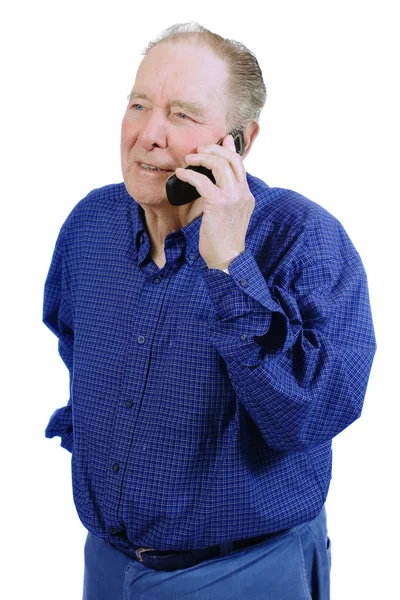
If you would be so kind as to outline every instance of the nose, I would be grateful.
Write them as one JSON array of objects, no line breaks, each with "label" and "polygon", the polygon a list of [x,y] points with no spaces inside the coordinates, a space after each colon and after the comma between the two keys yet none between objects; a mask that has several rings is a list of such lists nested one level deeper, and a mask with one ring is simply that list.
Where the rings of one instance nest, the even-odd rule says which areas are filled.
[{"label": "nose", "polygon": [[167,148],[167,119],[162,113],[153,109],[147,116],[145,122],[143,122],[139,135],[139,139],[146,150],[151,150],[156,147],[163,148]]}]

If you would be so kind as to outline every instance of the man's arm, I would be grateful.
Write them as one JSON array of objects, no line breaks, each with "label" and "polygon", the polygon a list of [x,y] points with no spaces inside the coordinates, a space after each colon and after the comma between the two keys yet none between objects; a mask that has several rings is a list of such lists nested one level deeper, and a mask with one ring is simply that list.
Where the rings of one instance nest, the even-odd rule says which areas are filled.
[{"label": "man's arm", "polygon": [[210,296],[219,318],[210,325],[210,340],[226,363],[231,381],[239,400],[257,425],[267,443],[277,451],[302,451],[330,440],[360,416],[375,348],[375,339],[369,303],[366,276],[360,259],[340,224],[332,219],[337,225],[319,246],[321,227],[327,227],[329,223],[309,225],[294,243],[282,262],[266,277],[248,249],[229,264],[230,276],[218,270],[204,268],[203,274]]},{"label": "man's arm", "polygon": [[[369,303],[366,277],[360,258],[340,224],[321,208],[318,216],[306,217],[277,239],[271,238],[265,247],[260,269],[247,243],[251,236],[261,238],[262,232],[251,233],[251,220],[255,202],[248,185],[242,159],[235,151],[232,136],[226,136],[222,147],[215,145],[199,148],[199,153],[186,156],[187,164],[200,164],[213,171],[215,185],[205,176],[190,170],[177,169],[177,176],[195,186],[202,197],[194,202],[193,211],[202,211],[199,245],[199,251],[207,265],[204,271],[205,280],[219,319],[210,326],[211,342],[227,364],[228,372],[238,398],[255,422],[267,443],[277,451],[304,450],[328,441],[360,416],[375,348],[375,340]],[[265,266],[269,255],[277,253],[283,246],[285,251],[273,268]],[[277,218],[281,230],[288,221],[289,213],[284,211]],[[262,227],[262,220],[252,219],[253,226]],[[229,263],[229,275],[223,272]],[[294,236],[289,244],[287,235]]]},{"label": "man's arm", "polygon": [[[69,371],[71,382],[73,363],[73,334],[72,315],[67,271],[65,266],[64,245],[65,224],[59,233],[45,285],[43,311],[43,322],[59,338],[59,353]],[[70,396],[67,406],[58,409],[53,413],[45,432],[46,437],[51,438],[55,436],[61,436],[61,446],[72,452],[73,442],[72,417],[72,405]]]}]

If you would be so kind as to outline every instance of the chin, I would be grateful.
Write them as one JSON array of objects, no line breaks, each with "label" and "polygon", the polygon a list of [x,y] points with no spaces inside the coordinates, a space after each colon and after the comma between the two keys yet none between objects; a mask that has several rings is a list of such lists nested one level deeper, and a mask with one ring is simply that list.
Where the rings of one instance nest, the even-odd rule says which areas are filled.
[{"label": "chin", "polygon": [[147,186],[129,183],[129,181],[125,181],[125,185],[128,192],[133,199],[140,205],[159,206],[167,204],[169,205],[165,189],[165,186]]}]

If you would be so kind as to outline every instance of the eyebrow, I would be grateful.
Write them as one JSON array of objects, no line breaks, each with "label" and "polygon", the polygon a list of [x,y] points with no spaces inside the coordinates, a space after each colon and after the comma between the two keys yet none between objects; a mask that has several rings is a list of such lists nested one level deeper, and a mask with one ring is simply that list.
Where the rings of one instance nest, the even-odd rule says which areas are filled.
[{"label": "eyebrow", "polygon": [[144,100],[149,100],[148,96],[144,93],[138,92],[131,92],[128,97],[129,100],[131,100],[135,98],[146,99]]},{"label": "eyebrow", "polygon": [[180,108],[184,111],[192,113],[196,116],[201,117],[204,115],[204,108],[202,104],[197,102],[188,102],[176,99],[172,99],[170,103],[171,106],[176,106]]},{"label": "eyebrow", "polygon": [[[197,102],[189,102],[177,99],[172,99],[169,103],[170,106],[175,106],[180,108],[184,111],[189,112],[193,114],[198,117],[204,116],[205,111],[204,107],[201,103]],[[141,99],[151,101],[147,94],[139,92],[132,92],[129,96],[129,100],[136,99]]]}]

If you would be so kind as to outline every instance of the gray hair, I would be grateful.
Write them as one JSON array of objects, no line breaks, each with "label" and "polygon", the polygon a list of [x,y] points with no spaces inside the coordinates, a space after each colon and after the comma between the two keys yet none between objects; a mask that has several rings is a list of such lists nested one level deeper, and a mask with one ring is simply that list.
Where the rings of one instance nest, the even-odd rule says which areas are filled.
[{"label": "gray hair", "polygon": [[238,41],[224,38],[214,33],[197,23],[180,23],[172,26],[165,30],[154,40],[149,42],[141,54],[146,55],[153,47],[161,42],[192,41],[197,44],[207,46],[214,51],[216,55],[226,62],[230,74],[228,86],[228,92],[230,99],[227,118],[230,129],[243,128],[255,121],[259,121],[261,111],[265,103],[267,95],[261,69],[255,56],[248,48]]}]

